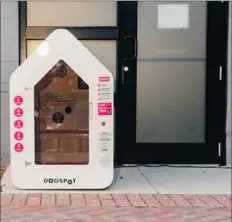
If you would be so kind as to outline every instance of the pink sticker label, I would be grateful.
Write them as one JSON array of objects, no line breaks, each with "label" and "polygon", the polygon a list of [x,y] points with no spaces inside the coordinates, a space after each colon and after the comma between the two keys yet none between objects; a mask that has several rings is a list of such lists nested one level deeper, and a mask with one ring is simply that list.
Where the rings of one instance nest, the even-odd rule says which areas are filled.
[{"label": "pink sticker label", "polygon": [[24,146],[20,143],[16,143],[18,144],[15,144],[14,148],[16,152],[22,152],[24,148]]},{"label": "pink sticker label", "polygon": [[22,96],[15,96],[14,101],[15,104],[17,105],[21,105],[23,103],[23,99]]},{"label": "pink sticker label", "polygon": [[21,120],[16,120],[14,123],[15,128],[20,129],[23,127],[23,121]]},{"label": "pink sticker label", "polygon": [[23,114],[23,110],[20,108],[16,108],[14,111],[14,115],[17,117],[21,117]]},{"label": "pink sticker label", "polygon": [[16,140],[22,140],[24,136],[23,133],[18,131],[19,132],[15,132],[14,137]]},{"label": "pink sticker label", "polygon": [[109,82],[110,81],[110,77],[106,76],[107,77],[99,77],[99,81],[102,82]]},{"label": "pink sticker label", "polygon": [[112,103],[98,103],[98,114],[99,116],[106,115],[112,115]]}]

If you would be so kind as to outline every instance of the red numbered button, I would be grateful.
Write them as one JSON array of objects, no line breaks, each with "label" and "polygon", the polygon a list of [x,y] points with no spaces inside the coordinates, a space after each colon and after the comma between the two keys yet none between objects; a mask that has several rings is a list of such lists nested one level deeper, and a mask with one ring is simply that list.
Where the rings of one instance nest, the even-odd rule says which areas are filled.
[{"label": "red numbered button", "polygon": [[20,129],[23,127],[23,121],[21,120],[16,120],[14,123],[15,128]]},{"label": "red numbered button", "polygon": [[18,131],[19,132],[15,132],[14,137],[16,140],[22,140],[24,136],[23,133]]},{"label": "red numbered button", "polygon": [[16,143],[18,144],[15,144],[14,148],[16,152],[22,152],[24,148],[24,146],[20,143]]},{"label": "red numbered button", "polygon": [[17,117],[21,117],[23,114],[23,110],[20,108],[16,108],[14,111],[14,115]]},{"label": "red numbered button", "polygon": [[15,96],[14,101],[15,104],[17,105],[21,105],[23,102],[23,98],[20,96]]}]

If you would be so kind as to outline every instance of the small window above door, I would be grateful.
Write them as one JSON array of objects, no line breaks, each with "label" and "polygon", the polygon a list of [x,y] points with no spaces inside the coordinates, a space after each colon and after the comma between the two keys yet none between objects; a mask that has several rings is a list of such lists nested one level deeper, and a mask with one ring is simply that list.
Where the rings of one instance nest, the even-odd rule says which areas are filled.
[{"label": "small window above door", "polygon": [[69,2],[66,1],[62,2],[27,2],[27,26],[41,26],[70,27],[96,26],[117,26],[117,2]]}]

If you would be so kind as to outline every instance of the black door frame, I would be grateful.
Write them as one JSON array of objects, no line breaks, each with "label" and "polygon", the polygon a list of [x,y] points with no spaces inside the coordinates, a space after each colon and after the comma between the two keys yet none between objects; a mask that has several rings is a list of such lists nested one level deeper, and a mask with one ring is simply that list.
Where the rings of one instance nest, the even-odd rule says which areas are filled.
[{"label": "black door frame", "polygon": [[[124,38],[128,36],[132,36],[137,39],[137,2],[135,1],[129,2],[123,1],[118,4],[118,24],[119,30],[118,37],[119,39],[117,47],[118,55],[117,70],[118,68],[117,85],[116,110],[116,118],[117,122],[116,127],[116,156],[115,161],[120,164],[129,163],[131,162],[127,159],[134,154],[123,148],[131,146],[133,144],[136,133],[134,129],[136,128],[136,122],[134,121],[136,118],[136,86],[137,79],[136,72],[136,65],[137,63],[135,59],[124,60],[127,58],[132,58],[135,52],[135,49],[132,41]],[[126,73],[132,77],[130,79],[123,77],[123,67],[128,65],[131,69]],[[125,112],[124,107],[129,107]],[[123,158],[125,154],[126,158]],[[123,130],[126,129],[126,132]]]},{"label": "black door frame", "polygon": [[[125,36],[132,36],[137,39],[137,2],[123,2],[118,9],[121,14],[118,25],[124,27],[119,29],[119,39],[122,41],[118,41],[118,71],[118,85],[117,122],[118,126],[117,131],[117,146],[116,159],[119,164],[163,164],[167,163],[178,164],[216,164],[226,165],[226,99],[227,67],[227,48],[228,26],[228,2],[207,2],[207,44],[206,99],[206,115],[205,123],[206,129],[205,138],[206,144],[193,144],[189,143],[169,144],[156,144],[136,143],[136,80],[137,76],[136,69],[137,60],[124,60],[134,53],[131,45],[125,40]],[[123,65],[128,65],[130,69],[125,76],[122,69]],[[220,68],[222,71],[222,78],[219,77]]]}]

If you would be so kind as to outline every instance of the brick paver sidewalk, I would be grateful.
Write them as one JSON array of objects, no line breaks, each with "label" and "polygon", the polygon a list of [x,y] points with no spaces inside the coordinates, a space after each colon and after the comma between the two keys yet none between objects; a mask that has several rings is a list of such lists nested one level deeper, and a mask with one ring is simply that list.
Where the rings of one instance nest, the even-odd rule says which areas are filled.
[{"label": "brick paver sidewalk", "polygon": [[232,222],[231,211],[231,195],[159,195],[105,194],[53,194],[48,193],[44,194],[1,194],[1,221],[10,222],[18,222],[22,221],[27,222],[32,221],[51,222],[59,221],[74,222],[78,221],[85,222],[91,221],[98,222],[130,222],[134,221],[141,222],[163,222],[175,221],[179,222],[183,221],[202,222],[200,221],[212,222],[216,221],[227,222]]}]

